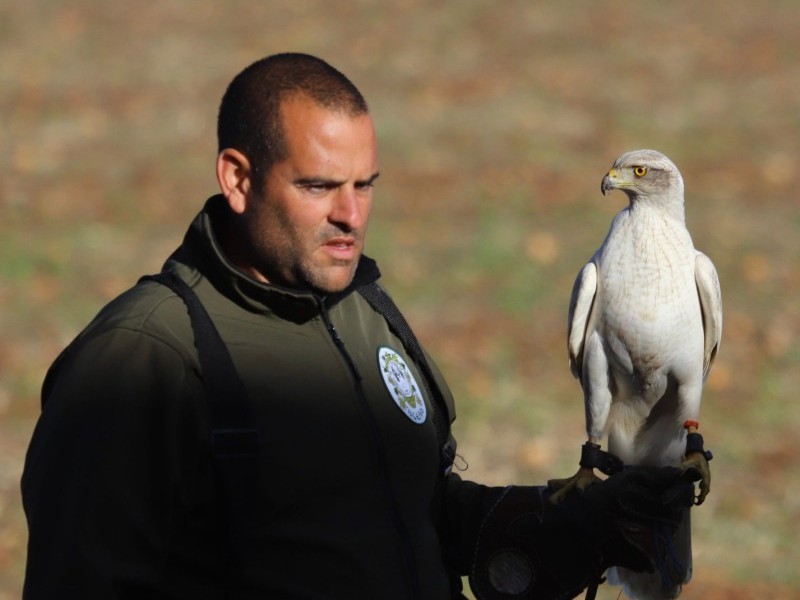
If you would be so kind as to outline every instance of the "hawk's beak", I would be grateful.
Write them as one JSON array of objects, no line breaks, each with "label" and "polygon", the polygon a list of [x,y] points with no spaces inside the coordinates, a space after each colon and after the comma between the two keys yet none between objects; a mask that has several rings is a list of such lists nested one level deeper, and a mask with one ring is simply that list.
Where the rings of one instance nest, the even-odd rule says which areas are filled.
[{"label": "hawk's beak", "polygon": [[601,191],[603,195],[606,195],[606,191],[607,192],[617,189],[618,174],[615,168],[612,168],[604,177],[601,183]]},{"label": "hawk's beak", "polygon": [[617,169],[611,169],[606,175],[600,183],[600,191],[605,195],[616,187],[614,184],[613,180],[617,175]]}]

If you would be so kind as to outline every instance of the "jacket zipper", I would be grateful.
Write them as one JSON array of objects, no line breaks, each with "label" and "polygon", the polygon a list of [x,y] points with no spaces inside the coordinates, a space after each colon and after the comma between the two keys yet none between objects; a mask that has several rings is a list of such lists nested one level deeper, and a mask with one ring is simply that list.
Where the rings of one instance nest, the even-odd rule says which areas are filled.
[{"label": "jacket zipper", "polygon": [[325,327],[335,345],[350,369],[355,381],[356,394],[360,405],[367,418],[371,438],[377,461],[379,483],[389,510],[391,522],[397,536],[413,599],[417,600],[421,598],[421,590],[418,570],[411,537],[403,521],[388,475],[388,463],[383,442],[378,425],[368,403],[362,384],[362,377],[353,359],[350,355],[331,320],[323,298],[319,298],[320,313]]}]

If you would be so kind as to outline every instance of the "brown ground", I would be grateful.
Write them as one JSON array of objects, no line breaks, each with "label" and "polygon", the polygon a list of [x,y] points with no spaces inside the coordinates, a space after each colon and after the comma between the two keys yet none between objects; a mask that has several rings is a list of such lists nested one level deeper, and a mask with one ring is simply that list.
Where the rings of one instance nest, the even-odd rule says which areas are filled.
[{"label": "brown ground", "polygon": [[[271,52],[292,49],[320,54],[352,76],[369,100],[379,128],[382,173],[368,251],[382,262],[386,281],[449,377],[460,403],[457,432],[471,477],[492,483],[537,482],[572,472],[584,434],[579,388],[568,372],[565,353],[565,316],[572,279],[606,232],[611,216],[625,204],[622,195],[599,196],[599,181],[618,153],[638,147],[660,148],[680,166],[687,184],[687,222],[697,245],[716,262],[726,305],[723,349],[707,386],[702,430],[715,453],[713,493],[695,515],[695,578],[683,598],[800,598],[797,539],[800,523],[800,410],[795,399],[800,378],[800,175],[800,9],[794,0],[534,3],[521,0],[445,2],[226,1],[0,2],[0,332],[0,600],[19,597],[27,537],[17,491],[23,456],[38,409],[38,389],[45,369],[58,351],[102,304],[145,272],[157,270],[206,196],[213,192],[214,118],[224,84],[246,63]],[[617,598],[618,590],[603,589],[600,597]]]}]

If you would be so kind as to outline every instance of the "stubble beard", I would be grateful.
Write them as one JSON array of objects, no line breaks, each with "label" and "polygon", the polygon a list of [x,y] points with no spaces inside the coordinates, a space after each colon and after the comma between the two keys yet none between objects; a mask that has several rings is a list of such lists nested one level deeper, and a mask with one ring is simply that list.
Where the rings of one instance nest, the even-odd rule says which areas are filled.
[{"label": "stubble beard", "polygon": [[[339,228],[330,228],[315,236],[312,242],[305,244],[299,244],[288,239],[278,247],[266,240],[255,244],[255,253],[260,259],[259,270],[270,283],[291,289],[306,290],[320,295],[341,292],[351,284],[361,257],[363,248],[363,233],[359,231],[346,232]],[[358,248],[357,254],[352,260],[336,259],[324,253],[324,246],[328,240],[341,236],[353,237]]]},{"label": "stubble beard", "polygon": [[[306,285],[315,292],[323,294],[340,292],[347,288],[352,282],[363,251],[363,232],[355,230],[345,231],[340,228],[332,228],[319,234],[315,240],[311,251],[306,257],[299,274]],[[353,239],[358,250],[353,259],[338,259],[325,255],[322,249],[329,239],[341,236],[347,236]],[[323,253],[322,264],[315,262],[314,258],[317,253]]]}]

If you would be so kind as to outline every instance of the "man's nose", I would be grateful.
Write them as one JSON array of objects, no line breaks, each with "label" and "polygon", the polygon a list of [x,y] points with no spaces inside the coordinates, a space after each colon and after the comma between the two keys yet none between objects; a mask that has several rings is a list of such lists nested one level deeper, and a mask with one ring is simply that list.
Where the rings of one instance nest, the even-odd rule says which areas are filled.
[{"label": "man's nose", "polygon": [[349,230],[353,230],[362,228],[367,218],[369,207],[369,196],[363,192],[359,192],[354,186],[344,185],[338,189],[334,199],[330,217],[331,222],[345,226]]}]

